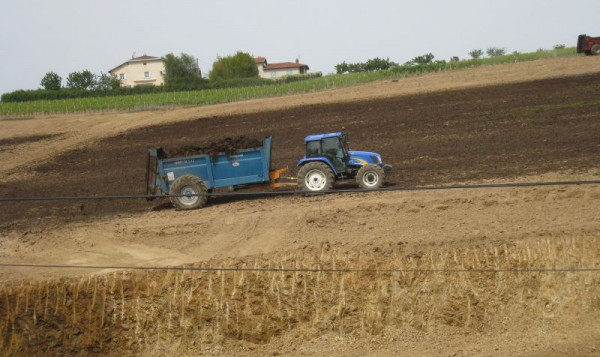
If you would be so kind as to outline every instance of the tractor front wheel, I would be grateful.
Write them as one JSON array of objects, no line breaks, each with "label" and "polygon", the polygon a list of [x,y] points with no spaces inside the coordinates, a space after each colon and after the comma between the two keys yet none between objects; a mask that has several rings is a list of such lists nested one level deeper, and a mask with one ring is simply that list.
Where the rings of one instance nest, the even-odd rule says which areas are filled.
[{"label": "tractor front wheel", "polygon": [[314,161],[316,162],[308,162],[300,168],[298,175],[298,185],[301,190],[306,191],[318,192],[332,189],[335,178],[333,172],[329,166],[322,162]]},{"label": "tractor front wheel", "polygon": [[361,167],[358,171],[356,178],[358,184],[360,188],[367,189],[375,189],[380,188],[383,186],[385,175],[384,170],[378,165],[372,164],[368,164]]},{"label": "tractor front wheel", "polygon": [[592,55],[600,55],[600,44],[595,44],[591,47],[591,51],[590,51]]},{"label": "tractor front wheel", "polygon": [[170,201],[177,209],[184,210],[189,210],[203,207],[207,201],[208,196],[197,196],[202,194],[206,194],[208,190],[204,182],[199,178],[193,175],[185,175],[178,178],[171,186],[169,190],[169,195],[185,195],[187,196],[174,197],[170,197]]}]

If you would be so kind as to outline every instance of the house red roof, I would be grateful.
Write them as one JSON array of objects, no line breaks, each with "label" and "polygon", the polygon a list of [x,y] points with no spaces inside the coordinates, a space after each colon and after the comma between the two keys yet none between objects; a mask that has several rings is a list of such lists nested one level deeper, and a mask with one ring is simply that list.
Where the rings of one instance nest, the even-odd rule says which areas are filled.
[{"label": "house red roof", "polygon": [[263,64],[263,68],[265,71],[272,70],[291,68],[301,68],[305,67],[308,71],[309,67],[308,65],[299,63],[297,59],[296,62],[290,62],[274,63],[268,64],[266,58],[264,57],[255,57],[254,59],[257,64]]},{"label": "house red roof", "polygon": [[265,70],[285,69],[286,68],[299,68],[306,67],[308,70],[308,65],[294,62],[285,62],[281,63],[277,63],[267,64],[264,69]]}]

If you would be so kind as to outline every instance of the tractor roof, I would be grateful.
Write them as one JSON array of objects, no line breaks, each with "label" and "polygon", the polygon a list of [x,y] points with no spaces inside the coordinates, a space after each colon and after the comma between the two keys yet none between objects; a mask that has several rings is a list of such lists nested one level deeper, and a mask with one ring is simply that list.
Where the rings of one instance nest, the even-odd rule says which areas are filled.
[{"label": "tractor roof", "polygon": [[315,141],[319,141],[326,138],[336,137],[340,137],[342,136],[342,132],[333,132],[335,133],[320,134],[310,135],[305,138],[305,142]]}]

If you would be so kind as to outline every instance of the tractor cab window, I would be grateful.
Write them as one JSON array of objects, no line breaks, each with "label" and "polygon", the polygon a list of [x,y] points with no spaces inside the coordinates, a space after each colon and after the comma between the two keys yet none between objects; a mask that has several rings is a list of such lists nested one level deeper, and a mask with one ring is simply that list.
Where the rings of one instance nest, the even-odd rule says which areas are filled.
[{"label": "tractor cab window", "polygon": [[332,162],[334,166],[337,171],[345,171],[345,158],[346,154],[340,138],[336,137],[332,137],[330,138],[326,138],[322,140],[322,150],[325,156]]},{"label": "tractor cab window", "polygon": [[307,146],[306,151],[307,149],[306,157],[318,157],[322,156],[321,148],[321,144],[320,141],[310,141],[312,142],[307,142]]}]

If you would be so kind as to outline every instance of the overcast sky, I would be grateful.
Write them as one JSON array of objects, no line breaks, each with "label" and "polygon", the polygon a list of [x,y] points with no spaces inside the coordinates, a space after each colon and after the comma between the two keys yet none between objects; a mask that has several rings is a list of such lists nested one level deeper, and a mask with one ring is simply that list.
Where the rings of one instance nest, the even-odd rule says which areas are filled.
[{"label": "overcast sky", "polygon": [[336,63],[365,61],[370,58],[381,57],[402,63],[416,56],[431,52],[438,59],[448,59],[452,56],[468,58],[468,52],[474,48],[504,47],[509,51],[527,52],[560,44],[575,46],[578,34],[600,36],[600,0],[508,0],[496,1],[474,0],[439,0],[417,1],[385,0],[310,0],[298,1],[276,0],[165,1],[149,0],[0,0],[0,32],[1,40],[0,93],[21,89],[37,89],[45,72],[54,71],[65,79],[70,72],[88,69],[95,73],[106,72],[135,55],[163,56],[168,53],[188,53],[198,58],[203,73],[207,74],[217,56],[229,55],[239,50],[265,57],[270,63],[292,61],[299,57],[301,63],[309,64],[310,72],[332,73]]}]

